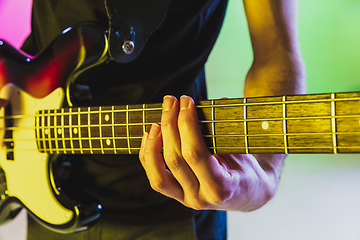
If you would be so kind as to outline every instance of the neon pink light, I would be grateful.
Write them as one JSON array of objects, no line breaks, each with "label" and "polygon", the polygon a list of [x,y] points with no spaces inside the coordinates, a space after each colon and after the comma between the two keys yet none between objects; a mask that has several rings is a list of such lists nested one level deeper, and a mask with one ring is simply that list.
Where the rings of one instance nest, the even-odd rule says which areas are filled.
[{"label": "neon pink light", "polygon": [[31,9],[32,5],[32,0],[0,0],[0,38],[5,40],[16,48],[19,49],[30,32]]}]

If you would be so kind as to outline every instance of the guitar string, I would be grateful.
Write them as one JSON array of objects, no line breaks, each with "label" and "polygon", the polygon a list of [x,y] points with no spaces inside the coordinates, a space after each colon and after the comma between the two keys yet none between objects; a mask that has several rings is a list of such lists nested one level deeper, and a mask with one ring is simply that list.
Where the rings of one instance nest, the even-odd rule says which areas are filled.
[{"label": "guitar string", "polygon": [[[203,121],[199,121],[200,124],[207,123],[231,123],[236,122],[240,123],[249,122],[263,122],[280,121],[299,120],[313,120],[315,119],[330,120],[334,118],[337,119],[344,119],[348,120],[360,117],[360,115],[349,115],[345,116],[340,116],[334,117],[330,116],[312,117],[306,117],[288,118],[290,117],[282,118],[277,118],[255,119],[228,120]],[[29,130],[34,130],[34,131],[38,128],[43,131],[46,130],[51,132],[47,134],[54,133],[54,137],[56,131],[60,126],[62,129],[70,131],[75,128],[79,129],[84,128],[88,129],[90,127],[96,129],[102,127],[102,128],[109,127],[113,127],[113,124],[102,124],[104,125],[97,124],[93,124],[89,125],[85,124],[83,125],[75,125],[53,126],[46,126],[24,127],[10,127],[0,128],[0,130],[7,131]],[[300,132],[283,134],[273,133],[265,133],[262,135],[267,136],[279,135],[283,136],[285,135],[314,134],[338,134],[349,133],[344,131],[334,131],[329,132]],[[143,127],[147,125],[151,127],[152,123],[130,123],[128,124],[114,124],[114,127],[139,126]],[[248,134],[242,135],[227,134],[221,136],[253,136]],[[207,135],[209,134],[203,136],[213,137],[217,137],[217,135]],[[357,134],[357,132],[352,132],[348,134]],[[85,133],[90,131],[81,131]],[[23,139],[18,139],[16,140],[20,141]],[[111,136],[104,136],[107,137],[113,137]]]},{"label": "guitar string", "polygon": [[[275,121],[280,120],[284,121],[291,120],[301,120],[305,119],[309,120],[314,119],[324,119],[351,118],[360,117],[360,115],[346,115],[344,116],[312,116],[285,118],[273,118],[255,119],[223,120],[200,120],[199,123],[221,123],[242,122],[270,121]],[[360,100],[360,98],[339,98],[337,99],[320,99],[310,100],[288,101],[274,102],[252,103],[235,103],[219,105],[202,105],[196,107],[198,108],[205,108],[230,107],[237,107],[253,105],[270,104],[298,103],[322,102],[349,101]],[[60,110],[44,110],[48,113],[42,113],[42,117],[46,116],[48,118],[60,116],[78,116],[81,112],[81,108],[73,108],[79,110],[78,112],[74,111],[75,112],[56,112]],[[119,112],[140,111],[142,112],[147,111],[162,110],[162,108],[145,108],[143,104],[143,109],[132,109],[108,110],[100,111],[102,110],[92,111],[91,114],[99,113],[100,114]],[[17,115],[9,117],[0,117],[6,119],[15,119],[29,117],[39,117],[39,115]],[[140,126],[151,125],[151,123],[132,123],[128,124],[116,124],[113,126]],[[92,124],[94,125],[80,125],[64,126],[64,128],[85,127],[101,127],[101,125]],[[7,127],[0,130],[5,130],[34,129],[34,127]],[[59,126],[37,126],[43,129],[54,129]],[[106,127],[108,124],[103,124],[102,127]],[[88,111],[83,114],[89,114],[89,109]],[[207,137],[214,137],[214,135],[211,135]],[[265,134],[269,136],[274,134]],[[114,125],[109,124],[109,127]]]},{"label": "guitar string", "polygon": [[[226,119],[204,120],[198,120],[199,124],[214,123],[232,123],[236,122],[240,123],[247,122],[256,122],[273,121],[277,121],[282,122],[280,121],[301,120],[308,120],[321,119],[325,120],[338,119],[343,119],[360,118],[360,114],[352,114],[350,115],[342,115],[334,116],[330,115],[318,116],[311,116],[289,117],[285,117],[263,118],[257,118],[235,119]],[[117,123],[111,124],[113,123],[95,124],[84,124],[78,125],[80,124],[64,125],[63,128],[82,127],[111,127],[113,126],[118,127],[135,126],[152,125],[153,122],[145,122],[146,123],[138,122],[138,123],[135,122],[131,123]],[[0,128],[0,132],[2,130],[26,130],[26,129],[31,130],[38,126],[24,126],[22,127],[10,127]],[[56,125],[40,125],[37,127],[51,129],[61,127]],[[63,120],[68,123],[69,118]],[[76,113],[71,116],[78,116]],[[159,124],[162,122],[154,122]],[[50,123],[53,124],[54,121]],[[360,119],[359,122],[360,125]],[[79,119],[74,119],[77,120]]]},{"label": "guitar string", "polygon": [[[246,147],[250,150],[258,150],[258,152],[252,152],[255,153],[274,153],[275,150],[283,150],[287,149],[291,151],[300,150],[314,150],[314,153],[316,152],[315,150],[328,150],[328,153],[333,153],[333,147],[325,146],[313,146],[309,147],[305,146],[288,146],[286,147],[270,146],[255,147],[249,146],[247,147],[244,146],[240,147],[218,147],[214,148],[212,147],[208,147],[209,150],[214,150],[214,149],[218,150],[237,151],[243,150],[243,152],[230,152],[233,153],[241,153],[245,154]],[[81,154],[81,151],[83,151],[83,154],[107,154],[107,152],[114,154],[114,148],[104,148],[102,149],[98,147],[96,148],[66,148],[52,149],[52,153],[48,148],[46,152],[39,152],[41,153],[47,153],[54,154],[58,153],[61,154]],[[141,147],[134,147],[130,148],[126,147],[117,147],[118,154],[131,154],[134,151],[139,151]],[[339,150],[343,149],[347,150],[352,149],[352,153],[360,152],[360,146],[338,146],[335,148]],[[16,151],[23,152],[38,152],[45,149],[16,149]],[[16,152],[12,149],[7,149],[5,153]],[[265,152],[261,150],[268,150],[273,150],[271,151]],[[326,151],[322,153],[327,153]],[[74,151],[74,153],[71,152]],[[104,153],[101,152],[104,151]]]},{"label": "guitar string", "polygon": [[[245,119],[236,119],[200,120],[198,122],[199,124],[224,123],[224,124],[231,123],[238,123],[242,124],[245,122],[272,122],[277,121],[281,124],[281,121],[302,120],[300,121],[309,120],[320,120],[343,119],[348,120],[353,119],[360,118],[360,113],[355,115],[330,116],[309,116],[295,117],[263,118],[252,118],[254,119],[249,118]],[[9,127],[0,128],[0,131],[6,131],[29,130],[35,130],[37,127],[41,129],[50,129],[48,130],[56,129],[60,127],[65,129],[82,128],[86,128],[91,127],[95,128],[104,127],[122,127],[131,126],[135,127],[138,126],[142,127],[145,125],[151,126],[154,123],[150,122],[144,123],[117,123],[111,124],[113,123],[105,124],[82,124],[80,125],[76,124],[72,125],[64,124],[64,126],[54,125],[49,126],[45,125],[33,126]],[[161,122],[157,122],[155,123],[161,124]],[[360,124],[360,119],[359,120],[359,126]]]},{"label": "guitar string", "polygon": [[[258,106],[267,105],[277,105],[288,104],[311,103],[341,102],[352,101],[360,101],[360,97],[348,97],[350,98],[320,99],[296,100],[277,101],[261,102],[245,102],[247,103],[241,102],[244,98],[240,99],[218,100],[213,101],[228,101],[235,100],[240,102],[234,103],[221,104],[211,105],[212,104],[204,105],[198,105],[195,107],[199,109],[202,108],[208,108],[231,107]],[[119,109],[113,110],[115,113],[130,112],[155,111],[162,110],[162,107],[151,107],[149,108],[139,108]],[[63,113],[57,112],[60,109],[47,109],[42,111],[48,111],[47,116],[51,116],[74,115],[80,112],[73,111],[70,115],[68,111]],[[28,115],[20,115],[6,116],[0,117],[0,119],[4,119],[29,118],[33,118],[37,116],[36,114],[32,114]],[[113,111],[111,109],[102,111],[96,110],[91,110],[91,114],[102,113],[110,113]],[[76,109],[82,111],[85,115],[88,111],[88,107],[80,107],[71,109]],[[126,105],[122,106],[118,106],[126,108],[126,106],[138,106],[136,105]],[[254,98],[246,98],[248,101]],[[204,103],[210,101],[212,100],[205,100]],[[53,113],[49,113],[49,111],[54,111]],[[106,107],[111,108],[111,105]],[[93,108],[100,108],[98,107],[90,107]],[[260,99],[267,99],[265,97]],[[275,97],[278,98],[284,98],[282,97]]]}]

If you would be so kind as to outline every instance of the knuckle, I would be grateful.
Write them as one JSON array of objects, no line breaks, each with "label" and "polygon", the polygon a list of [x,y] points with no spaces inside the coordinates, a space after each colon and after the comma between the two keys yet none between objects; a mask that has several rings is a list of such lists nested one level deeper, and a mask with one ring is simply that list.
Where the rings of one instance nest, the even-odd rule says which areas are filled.
[{"label": "knuckle", "polygon": [[179,128],[185,128],[190,125],[191,125],[194,120],[192,117],[185,114],[183,114],[179,116],[178,122]]},{"label": "knuckle", "polygon": [[180,158],[179,158],[174,155],[168,155],[170,156],[165,156],[165,161],[167,165],[171,171],[176,171],[181,170],[181,167]]},{"label": "knuckle", "polygon": [[219,204],[223,203],[230,199],[231,199],[232,195],[233,195],[233,191],[225,187],[225,188],[220,189],[220,188],[215,191],[215,192],[212,199],[212,203],[216,205]]},{"label": "knuckle", "polygon": [[200,160],[203,156],[203,154],[199,151],[193,149],[189,150],[191,149],[187,150],[183,150],[182,155],[186,161],[187,162],[191,165],[196,166],[200,161]]},{"label": "knuckle", "polygon": [[204,201],[197,198],[195,198],[191,201],[190,206],[190,207],[194,209],[195,210],[202,210],[209,209],[211,205],[211,204],[208,203]]},{"label": "knuckle", "polygon": [[166,183],[163,181],[159,179],[149,179],[149,181],[151,188],[157,192],[161,193],[164,192],[164,191],[166,187]]}]

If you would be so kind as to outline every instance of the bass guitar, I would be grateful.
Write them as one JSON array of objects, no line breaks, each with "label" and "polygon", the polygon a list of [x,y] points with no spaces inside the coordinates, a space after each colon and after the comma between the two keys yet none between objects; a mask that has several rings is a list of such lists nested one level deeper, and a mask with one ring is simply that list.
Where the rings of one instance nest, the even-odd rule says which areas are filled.
[{"label": "bass guitar", "polygon": [[[0,41],[0,97],[8,101],[7,107],[1,109],[0,129],[2,138],[0,153],[0,221],[5,222],[13,218],[22,208],[26,208],[31,216],[46,227],[56,232],[67,233],[85,230],[100,217],[102,205],[95,200],[88,202],[78,202],[67,198],[61,187],[56,184],[54,167],[50,156],[57,154],[138,154],[143,133],[149,130],[152,123],[160,123],[162,104],[148,104],[117,106],[77,107],[61,108],[64,101],[71,102],[68,89],[61,86],[68,86],[85,71],[109,60],[107,52],[107,38],[98,27],[90,24],[85,24],[73,29],[68,29],[47,48],[36,57],[32,57],[14,49],[4,41]],[[304,153],[360,153],[360,92],[305,95],[213,100],[198,102],[199,123],[208,146],[213,153],[279,153],[283,154]]]}]

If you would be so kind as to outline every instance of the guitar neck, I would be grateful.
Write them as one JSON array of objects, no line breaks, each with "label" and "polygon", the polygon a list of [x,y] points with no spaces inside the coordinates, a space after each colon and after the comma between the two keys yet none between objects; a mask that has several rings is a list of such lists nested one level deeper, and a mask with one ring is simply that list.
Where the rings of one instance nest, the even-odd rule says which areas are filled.
[{"label": "guitar neck", "polygon": [[[215,153],[354,153],[360,152],[360,93],[334,93],[330,94],[323,94],[271,97],[200,101],[197,106],[200,126],[209,150]],[[153,123],[160,123],[162,108],[162,104],[144,104],[140,105],[112,106],[108,107],[65,108],[54,110],[43,110],[36,113],[35,124],[35,130],[38,148],[40,152],[70,154],[137,154],[140,149],[141,139],[144,132],[149,130]]]}]

